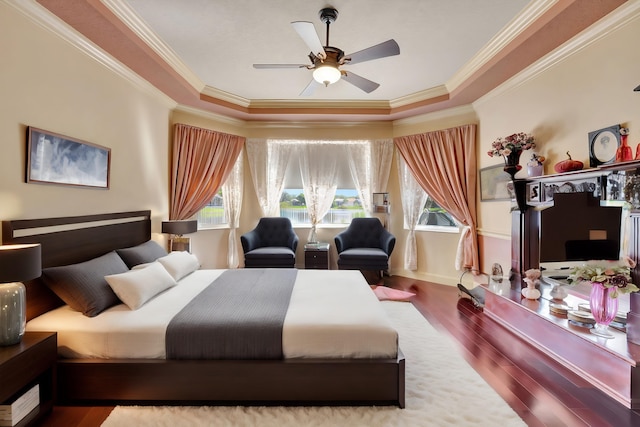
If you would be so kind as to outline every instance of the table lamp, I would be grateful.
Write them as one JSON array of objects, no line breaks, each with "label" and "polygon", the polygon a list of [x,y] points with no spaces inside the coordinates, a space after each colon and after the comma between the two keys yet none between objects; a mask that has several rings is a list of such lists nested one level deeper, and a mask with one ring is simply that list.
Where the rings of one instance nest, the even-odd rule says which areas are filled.
[{"label": "table lamp", "polygon": [[41,244],[19,244],[15,245],[0,245],[0,346],[14,345],[20,342],[25,332],[26,320],[26,289],[21,282],[34,279],[41,275]]},{"label": "table lamp", "polygon": [[190,251],[190,238],[186,237],[182,235],[197,232],[197,220],[173,220],[171,221],[162,221],[162,232],[171,235],[169,242],[169,251]]}]

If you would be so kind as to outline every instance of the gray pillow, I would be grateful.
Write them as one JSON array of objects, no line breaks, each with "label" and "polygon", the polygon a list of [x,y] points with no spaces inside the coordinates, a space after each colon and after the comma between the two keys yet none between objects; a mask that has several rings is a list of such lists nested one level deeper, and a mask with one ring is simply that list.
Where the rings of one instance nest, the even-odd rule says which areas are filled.
[{"label": "gray pillow", "polygon": [[153,240],[149,240],[149,241],[133,247],[117,249],[116,252],[130,269],[137,265],[155,261],[159,258],[168,255],[167,251],[161,246]]},{"label": "gray pillow", "polygon": [[105,279],[105,275],[123,273],[129,270],[126,263],[113,251],[104,255],[85,262],[64,266],[46,268],[42,270],[42,276],[46,285],[59,297],[73,309],[81,312],[88,317],[93,317],[108,308],[121,302],[120,301]]}]

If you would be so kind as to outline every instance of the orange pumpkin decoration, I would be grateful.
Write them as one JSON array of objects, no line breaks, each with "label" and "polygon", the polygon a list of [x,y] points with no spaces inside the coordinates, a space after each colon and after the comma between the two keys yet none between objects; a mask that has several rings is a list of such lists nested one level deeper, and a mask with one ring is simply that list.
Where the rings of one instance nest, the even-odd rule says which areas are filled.
[{"label": "orange pumpkin decoration", "polygon": [[584,166],[583,162],[577,160],[573,160],[570,155],[568,151],[567,152],[568,159],[559,162],[554,165],[554,170],[558,173],[570,172],[573,171],[582,170]]}]

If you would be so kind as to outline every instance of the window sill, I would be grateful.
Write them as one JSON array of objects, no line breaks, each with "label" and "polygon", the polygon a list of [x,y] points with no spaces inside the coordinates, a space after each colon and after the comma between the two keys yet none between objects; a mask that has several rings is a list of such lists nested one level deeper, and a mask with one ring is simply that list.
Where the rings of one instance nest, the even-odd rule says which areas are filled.
[{"label": "window sill", "polygon": [[415,230],[419,232],[435,232],[444,233],[459,234],[461,230],[461,227],[440,226],[430,225],[418,225]]}]

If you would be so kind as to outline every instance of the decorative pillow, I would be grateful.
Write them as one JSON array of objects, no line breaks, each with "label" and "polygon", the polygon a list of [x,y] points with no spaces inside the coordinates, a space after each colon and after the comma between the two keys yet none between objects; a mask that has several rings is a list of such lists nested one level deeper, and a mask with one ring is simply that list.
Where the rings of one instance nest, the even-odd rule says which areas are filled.
[{"label": "decorative pillow", "polygon": [[139,264],[154,262],[159,258],[167,255],[167,251],[155,241],[151,240],[133,247],[119,249],[115,250],[130,269]]},{"label": "decorative pillow", "polygon": [[153,262],[146,267],[129,271],[119,274],[105,276],[105,279],[118,297],[132,310],[136,310],[152,298],[167,289],[178,284],[159,262]]},{"label": "decorative pillow", "polygon": [[174,251],[167,255],[156,260],[161,263],[170,275],[177,281],[181,279],[199,268],[200,266],[198,259],[190,253],[185,251]]},{"label": "decorative pillow", "polygon": [[64,266],[46,268],[42,270],[42,276],[46,285],[50,288],[67,304],[73,309],[81,312],[88,317],[93,317],[108,308],[119,303],[119,299],[108,284],[104,277],[108,275],[122,273],[129,270],[126,263],[113,251],[104,255],[85,262]]}]

